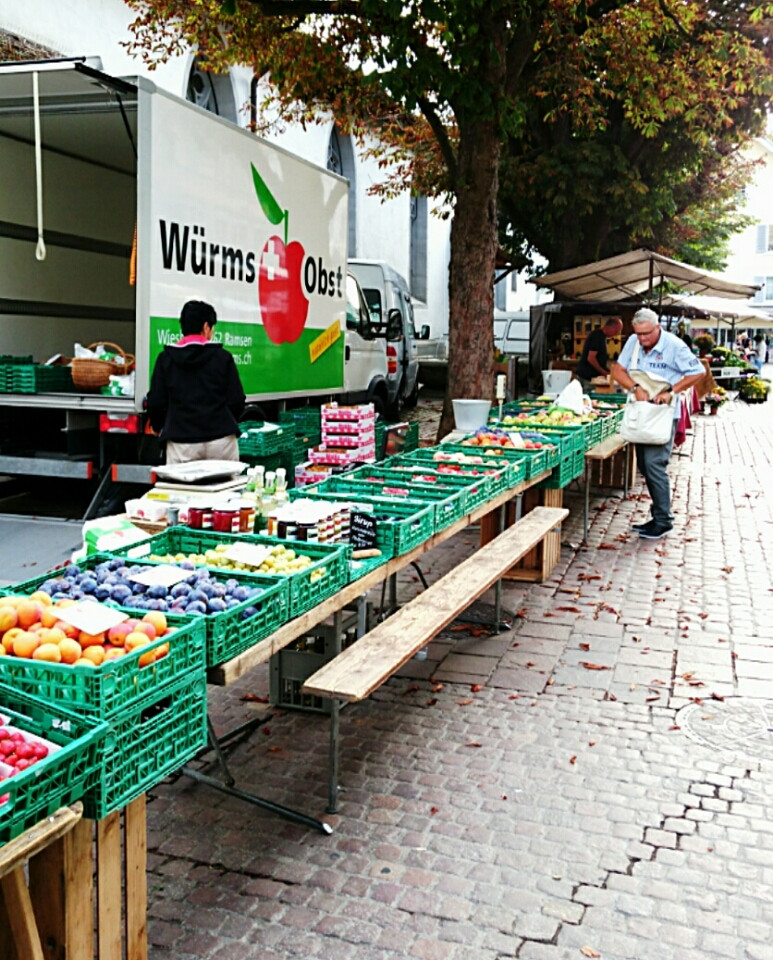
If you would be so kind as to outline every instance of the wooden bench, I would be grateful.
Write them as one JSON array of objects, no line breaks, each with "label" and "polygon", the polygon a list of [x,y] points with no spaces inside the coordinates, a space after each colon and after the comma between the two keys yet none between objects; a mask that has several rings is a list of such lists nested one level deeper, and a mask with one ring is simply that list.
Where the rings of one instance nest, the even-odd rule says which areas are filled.
[{"label": "wooden bench", "polygon": [[331,699],[330,792],[329,812],[335,812],[337,792],[338,701],[352,702],[365,699],[503,576],[509,569],[559,526],[569,513],[565,508],[536,507],[404,606],[397,612],[349,646],[307,679],[302,689],[306,693]]},{"label": "wooden bench", "polygon": [[625,453],[623,468],[623,480],[624,496],[627,497],[629,486],[630,454],[630,444],[619,434],[615,434],[588,449],[585,455],[584,476],[584,534],[583,539],[587,541],[589,522],[589,502],[591,479],[591,472],[593,465],[597,464],[599,469],[598,484],[611,486],[618,485],[612,482],[604,483],[601,470],[604,463],[610,462],[621,452]]}]

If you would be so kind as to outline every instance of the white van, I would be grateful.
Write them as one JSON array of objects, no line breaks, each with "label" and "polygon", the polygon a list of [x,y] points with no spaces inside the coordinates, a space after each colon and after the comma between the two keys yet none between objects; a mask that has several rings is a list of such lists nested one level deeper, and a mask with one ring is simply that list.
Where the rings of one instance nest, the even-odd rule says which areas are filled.
[{"label": "white van", "polygon": [[382,417],[386,415],[389,402],[389,389],[385,340],[378,322],[371,316],[364,294],[352,273],[348,273],[346,281],[346,327],[344,335],[345,349],[344,380],[344,399],[350,402],[373,402]]},{"label": "white van", "polygon": [[386,341],[389,393],[392,414],[397,414],[401,404],[410,407],[415,406],[418,398],[419,380],[419,363],[412,301],[407,282],[394,268],[382,260],[349,259],[348,266],[359,282],[368,305],[374,325],[386,331]]}]

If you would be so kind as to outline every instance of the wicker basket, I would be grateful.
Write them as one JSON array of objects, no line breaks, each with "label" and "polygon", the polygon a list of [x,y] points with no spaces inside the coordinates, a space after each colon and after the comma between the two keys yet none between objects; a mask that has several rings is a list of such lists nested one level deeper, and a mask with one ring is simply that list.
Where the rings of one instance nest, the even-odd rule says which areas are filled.
[{"label": "wicker basket", "polygon": [[115,361],[109,361],[93,358],[73,358],[71,366],[73,383],[76,389],[83,391],[97,391],[109,384],[111,375],[126,375],[133,367],[135,360],[134,356],[125,352],[122,348],[111,342],[96,342],[87,349],[94,351],[98,346],[103,346],[123,358]]}]

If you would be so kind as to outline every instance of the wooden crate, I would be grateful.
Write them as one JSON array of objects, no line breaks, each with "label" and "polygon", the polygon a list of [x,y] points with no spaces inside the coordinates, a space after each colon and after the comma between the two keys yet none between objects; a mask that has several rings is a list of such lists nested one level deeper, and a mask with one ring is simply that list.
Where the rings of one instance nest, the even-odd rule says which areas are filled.
[{"label": "wooden crate", "polygon": [[[552,531],[520,561],[516,564],[504,575],[503,579],[515,581],[542,582],[549,578],[560,556],[561,544],[560,531]],[[542,489],[532,486],[523,494],[522,515],[536,506],[559,507],[563,506],[563,489]],[[480,542],[481,546],[493,539],[500,532],[498,510],[482,517],[480,525]],[[515,521],[515,501],[510,501],[507,505],[505,515],[505,527],[511,526]]]},{"label": "wooden crate", "polygon": [[[98,822],[80,819],[80,809],[66,808],[0,849],[0,958],[8,960],[147,960],[146,893],[146,840],[145,795]],[[25,881],[24,864],[29,865]]]}]

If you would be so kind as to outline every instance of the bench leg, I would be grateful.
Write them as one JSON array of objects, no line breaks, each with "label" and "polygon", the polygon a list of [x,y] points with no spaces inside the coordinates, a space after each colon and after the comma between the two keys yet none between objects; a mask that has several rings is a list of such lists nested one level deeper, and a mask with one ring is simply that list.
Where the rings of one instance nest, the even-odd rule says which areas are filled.
[{"label": "bench leg", "polygon": [[[325,812],[332,813],[337,813],[339,762],[340,702],[333,697],[330,701],[330,731],[328,785],[328,805]],[[342,614],[340,610],[334,614],[333,623],[332,659],[342,651]],[[358,620],[357,631],[359,637],[365,633],[365,613],[360,604],[364,604],[364,596],[358,600],[357,614]],[[363,634],[359,634],[361,625],[363,629]]]},{"label": "bench leg", "polygon": [[584,532],[583,541],[587,542],[589,519],[589,501],[590,479],[590,471],[587,459],[584,462]]}]

